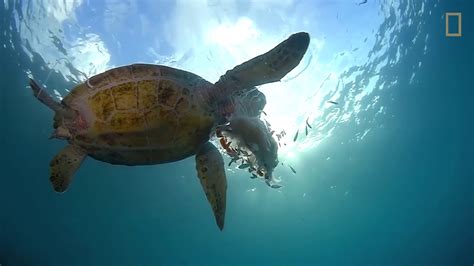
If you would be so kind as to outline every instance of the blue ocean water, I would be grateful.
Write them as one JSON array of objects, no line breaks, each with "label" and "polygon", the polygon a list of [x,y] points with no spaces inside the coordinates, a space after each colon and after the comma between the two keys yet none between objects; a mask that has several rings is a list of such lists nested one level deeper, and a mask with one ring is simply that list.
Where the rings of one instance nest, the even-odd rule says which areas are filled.
[{"label": "blue ocean water", "polygon": [[[473,5],[471,1],[369,1],[360,5],[351,1],[262,1],[261,5],[246,1],[125,1],[120,4],[116,1],[4,1],[0,5],[1,33],[0,55],[2,170],[0,181],[0,265],[376,265],[473,265],[474,257],[473,111],[472,104],[474,83],[471,78],[474,60],[472,29]],[[164,63],[185,68],[212,80],[235,64],[221,59],[218,48],[209,54],[210,61],[193,61],[201,50],[184,53],[187,44],[199,46],[200,39],[193,34],[201,28],[217,28],[212,38],[217,38],[233,27],[218,27],[234,19],[241,35],[250,34],[248,39],[274,35],[280,38],[296,31],[308,31],[314,39],[300,71],[285,82],[290,88],[270,88],[263,90],[269,96],[282,90],[289,103],[301,91],[319,93],[305,106],[300,107],[281,104],[274,113],[302,109],[292,116],[297,125],[309,113],[319,134],[313,133],[286,152],[282,149],[282,158],[296,165],[297,175],[279,168],[285,186],[279,190],[271,189],[235,170],[228,170],[226,229],[219,231],[197,179],[193,157],[172,164],[134,167],[114,166],[87,158],[68,192],[61,194],[54,193],[48,179],[49,161],[65,144],[60,140],[48,140],[53,114],[36,100],[27,86],[28,77],[33,76],[47,86],[49,93],[62,96],[84,77],[113,66],[138,62]],[[462,12],[462,37],[445,38],[445,12]],[[234,56],[248,51],[237,40],[226,52]],[[329,66],[331,62],[340,66],[329,76],[321,66]],[[356,39],[367,55],[356,58]],[[163,29],[158,25],[186,20],[186,25],[172,23]],[[327,107],[326,100],[339,101],[338,106]],[[354,41],[354,47],[348,47],[347,35]],[[214,43],[225,45],[232,36]],[[369,14],[378,14],[379,20],[370,20]],[[202,14],[190,14],[199,7]],[[310,84],[313,77],[322,83]],[[375,30],[365,32],[361,25]],[[253,20],[257,27],[247,26]]]}]

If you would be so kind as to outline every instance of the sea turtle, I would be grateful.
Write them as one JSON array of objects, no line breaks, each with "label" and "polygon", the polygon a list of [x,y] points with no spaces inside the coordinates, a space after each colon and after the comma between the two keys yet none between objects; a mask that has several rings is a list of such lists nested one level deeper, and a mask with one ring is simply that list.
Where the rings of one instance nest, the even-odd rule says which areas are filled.
[{"label": "sea turtle", "polygon": [[309,35],[303,32],[294,34],[266,53],[256,57],[228,71],[214,85],[193,73],[161,65],[136,64],[115,68],[92,77],[82,84],[75,87],[61,102],[57,102],[43,90],[38,83],[30,78],[30,85],[35,96],[44,104],[54,111],[54,131],[52,137],[67,140],[68,144],[50,161],[50,180],[55,191],[63,193],[71,182],[73,175],[87,156],[105,162],[122,165],[148,165],[173,162],[195,155],[197,173],[208,200],[213,210],[218,227],[222,230],[224,226],[227,184],[223,159],[217,148],[209,140],[215,127],[226,122],[227,115],[222,113],[222,105],[229,104],[229,95],[252,89],[262,84],[278,81],[299,64],[309,45]]}]

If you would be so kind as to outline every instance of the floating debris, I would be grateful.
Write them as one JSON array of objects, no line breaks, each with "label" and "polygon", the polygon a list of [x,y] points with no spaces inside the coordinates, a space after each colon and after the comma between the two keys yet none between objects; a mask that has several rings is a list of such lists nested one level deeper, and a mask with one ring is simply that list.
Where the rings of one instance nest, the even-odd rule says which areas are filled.
[{"label": "floating debris", "polygon": [[290,169],[291,169],[294,174],[296,174],[296,170],[290,165],[288,165]]},{"label": "floating debris", "polygon": [[299,132],[299,131],[298,129],[294,137],[293,141],[295,142],[297,140]]},{"label": "floating debris", "polygon": [[329,103],[337,105],[338,103],[339,102],[331,101],[326,101]]}]

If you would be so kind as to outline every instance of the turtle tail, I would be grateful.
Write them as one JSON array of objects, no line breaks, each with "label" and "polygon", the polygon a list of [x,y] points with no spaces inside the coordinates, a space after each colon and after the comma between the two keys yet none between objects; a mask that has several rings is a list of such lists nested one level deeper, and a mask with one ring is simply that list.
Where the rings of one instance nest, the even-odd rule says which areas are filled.
[{"label": "turtle tail", "polygon": [[237,90],[241,90],[250,89],[256,86],[268,83],[279,81],[288,73],[297,66],[303,57],[309,45],[310,39],[309,34],[305,32],[301,32],[290,35],[290,37],[269,51],[237,66],[231,70],[227,71],[215,84],[215,95],[227,95]]},{"label": "turtle tail", "polygon": [[37,82],[32,79],[29,79],[29,84],[31,88],[33,91],[34,96],[41,102],[57,113],[62,111],[63,109],[62,105],[58,102],[54,100],[51,96],[47,94],[43,87],[40,86]]}]

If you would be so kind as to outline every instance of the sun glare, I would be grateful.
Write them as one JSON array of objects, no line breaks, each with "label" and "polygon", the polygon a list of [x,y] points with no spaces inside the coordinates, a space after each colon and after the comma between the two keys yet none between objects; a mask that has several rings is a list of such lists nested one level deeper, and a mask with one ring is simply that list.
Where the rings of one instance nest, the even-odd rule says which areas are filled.
[{"label": "sun glare", "polygon": [[256,29],[252,20],[246,17],[240,17],[234,24],[227,22],[219,25],[215,28],[208,31],[207,37],[210,41],[215,43],[227,49],[238,48],[237,46],[248,45],[248,41],[250,41],[261,33]]}]

